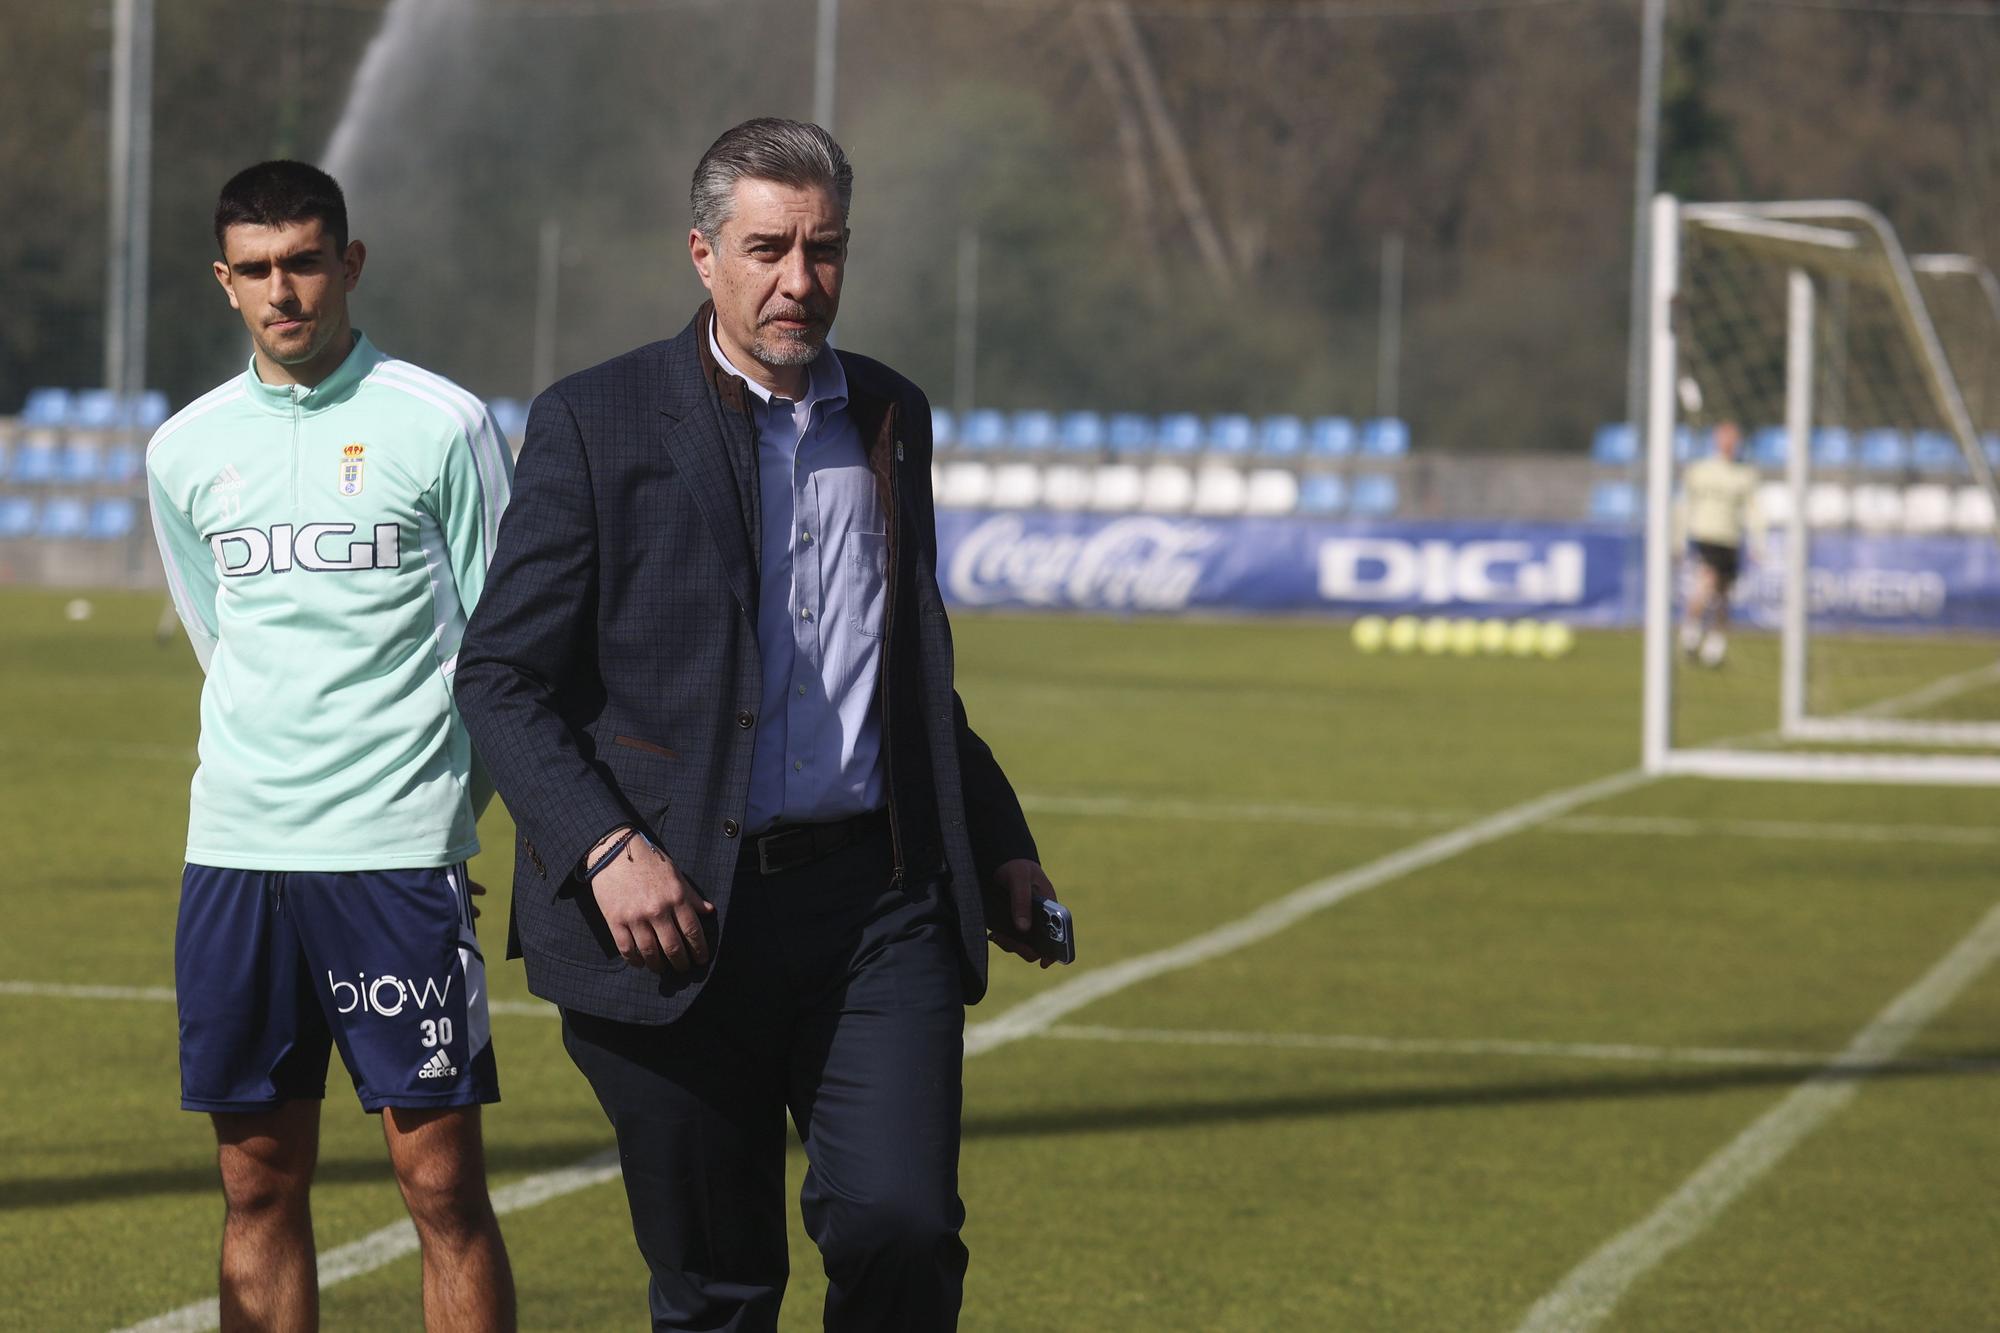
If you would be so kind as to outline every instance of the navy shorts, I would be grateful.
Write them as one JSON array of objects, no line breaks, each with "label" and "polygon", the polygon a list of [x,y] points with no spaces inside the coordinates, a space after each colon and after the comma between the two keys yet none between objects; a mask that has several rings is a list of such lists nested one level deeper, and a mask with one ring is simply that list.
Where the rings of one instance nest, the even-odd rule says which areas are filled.
[{"label": "navy shorts", "polygon": [[175,946],[183,1109],[212,1112],[268,1111],[289,1100],[324,1098],[330,1048],[337,1043],[364,1109],[452,1107],[498,1101],[482,956],[475,933],[464,866],[370,872],[276,872],[187,865],[184,871]]}]

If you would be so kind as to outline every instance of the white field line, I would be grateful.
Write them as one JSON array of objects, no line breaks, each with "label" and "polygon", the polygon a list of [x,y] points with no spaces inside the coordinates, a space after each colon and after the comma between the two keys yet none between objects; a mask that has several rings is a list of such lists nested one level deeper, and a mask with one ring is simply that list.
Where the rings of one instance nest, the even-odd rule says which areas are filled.
[{"label": "white field line", "polygon": [[1821,821],[1747,820],[1711,820],[1666,816],[1572,815],[1552,822],[1542,831],[1594,835],[1707,838],[1711,837],[1820,842],[1948,844],[1970,846],[2000,846],[2000,828],[1926,824],[1864,824]]},{"label": "white field line", "polygon": [[1268,939],[1309,916],[1363,892],[1565,814],[1582,805],[1614,796],[1652,780],[1641,771],[1632,770],[1537,798],[1428,839],[1341,874],[1311,883],[1178,945],[1137,956],[1071,977],[988,1021],[971,1025],[966,1032],[966,1054],[971,1057],[1044,1030],[1074,1010],[1146,980],[1198,965]]},{"label": "white field line", "polygon": [[[1496,1038],[1414,1038],[1353,1034],[1273,1033],[1214,1030],[1179,1030],[1060,1024],[1043,1029],[1039,1037],[1063,1040],[1334,1051],[1391,1054],[1544,1058],[1726,1066],[1880,1068],[1989,1068],[1997,1062],[1957,1059],[1844,1063],[1844,1055],[1819,1052],[1731,1047],[1680,1047],[1625,1043],[1586,1043]],[[171,988],[0,981],[0,995],[65,999],[171,1003],[175,997]],[[489,1001],[489,1013],[549,1019],[560,1016],[556,1007],[544,1001]]]},{"label": "white field line", "polygon": [[1801,1084],[1714,1155],[1645,1219],[1612,1239],[1576,1267],[1529,1311],[1516,1333],[1585,1333],[1603,1323],[1633,1284],[1674,1251],[1691,1241],[1803,1140],[1856,1096],[1859,1084],[1844,1074],[1855,1062],[1881,1062],[1895,1058],[1908,1042],[2000,957],[2000,906],[1996,906],[1944,957],[1854,1036],[1840,1056]]},{"label": "white field line", "polygon": [[[171,987],[141,987],[0,980],[0,995],[68,999],[153,1002],[173,1003],[176,994]],[[558,1016],[555,1007],[543,1002],[488,1000],[488,1013],[554,1018]]]},{"label": "white field line", "polygon": [[[1145,979],[1192,966],[1268,937],[1303,917],[1363,891],[1522,830],[1560,818],[1570,810],[1648,783],[1652,776],[1636,769],[1518,805],[1335,877],[1302,887],[1206,937],[1076,977],[966,1032],[968,1059],[1024,1036],[1046,1032],[1061,1015]],[[569,1168],[532,1176],[493,1193],[496,1212],[512,1212],[613,1178],[617,1173],[614,1149]],[[414,1231],[403,1221],[321,1256],[320,1287],[370,1271],[415,1249]],[[208,1299],[165,1314],[120,1333],[204,1333],[219,1326],[219,1302]],[[1175,818],[1209,818],[1213,804],[1177,803]],[[1915,707],[1926,691],[1880,703],[1877,708]],[[536,1009],[534,1005],[493,1001],[491,1012]],[[1969,689],[1975,672],[1940,684]],[[156,758],[171,747],[130,747]],[[6,990],[0,982],[0,993],[50,993]]]},{"label": "white field line", "polygon": [[[493,1191],[492,1201],[495,1212],[503,1215],[526,1209],[555,1198],[617,1179],[620,1173],[616,1148],[592,1156],[572,1167],[538,1174]],[[369,1272],[419,1250],[419,1242],[413,1226],[406,1218],[319,1256],[318,1280],[321,1290]],[[219,1300],[211,1297],[128,1327],[120,1333],[206,1333],[221,1326]]]},{"label": "white field line", "polygon": [[1447,1039],[1395,1038],[1358,1034],[1268,1033],[1234,1031],[1157,1029],[1057,1024],[1039,1034],[1045,1038],[1077,1041],[1235,1047],[1261,1047],[1297,1050],[1457,1056],[1515,1056],[1714,1065],[1769,1065],[1819,1067],[1829,1058],[1825,1053],[1727,1048],[1666,1047],[1623,1044],[1577,1043],[1499,1039]]},{"label": "white field line", "polygon": [[1944,678],[1930,685],[1858,708],[1843,716],[1866,718],[1898,718],[2000,680],[2000,663],[1994,663]]},{"label": "white field line", "polygon": [[[969,1059],[1019,1039],[1041,1033],[1069,1012],[1142,981],[1197,965],[1275,935],[1301,919],[1365,891],[1564,814],[1580,806],[1623,793],[1653,780],[1640,770],[1632,770],[1531,800],[1336,876],[1309,884],[1187,943],[1079,974],[986,1022],[968,1026],[964,1051]],[[321,1257],[320,1289],[364,1273],[411,1252],[415,1237],[406,1222],[387,1227]],[[496,1213],[528,1207],[614,1178],[618,1169],[601,1154],[571,1168],[529,1177],[494,1193]],[[204,1333],[219,1326],[219,1304],[214,1299],[199,1301],[127,1329],[120,1333]]]},{"label": "white field line", "polygon": [[[1815,1068],[1839,1064],[1840,1068],[1977,1069],[2000,1068],[1999,1061],[1953,1059],[1844,1063],[1842,1055],[1824,1052],[1732,1047],[1683,1047],[1625,1043],[1588,1043],[1496,1038],[1415,1038],[1354,1034],[1272,1033],[1217,1030],[1181,1030],[1057,1024],[1037,1034],[1041,1039],[1421,1055],[1516,1057],[1702,1065]],[[0,995],[65,999],[172,1003],[175,994],[171,988],[0,981]],[[559,1017],[556,1007],[543,1001],[489,1001],[489,1013],[547,1019]]]},{"label": "white field line", "polygon": [[[1021,798],[1025,812],[1066,816],[1342,827],[1426,828],[1450,825],[1477,817],[1467,810],[1345,804],[1251,803],[1125,796],[1026,795]],[[1712,819],[1667,816],[1569,815],[1544,821],[1539,833],[1657,837],[1730,837],[1751,839],[2000,846],[2000,828],[1927,824],[1857,824],[1852,822]]]}]

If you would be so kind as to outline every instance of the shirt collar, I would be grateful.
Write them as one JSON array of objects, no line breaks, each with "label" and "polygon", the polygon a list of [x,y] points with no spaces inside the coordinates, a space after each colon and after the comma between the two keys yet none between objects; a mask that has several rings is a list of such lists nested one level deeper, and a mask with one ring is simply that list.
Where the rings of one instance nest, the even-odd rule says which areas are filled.
[{"label": "shirt collar", "polygon": [[[829,340],[808,367],[808,384],[800,405],[808,414],[814,406],[823,404],[829,412],[847,405],[848,387],[843,367]],[[744,373],[730,359],[717,339],[715,318],[711,316],[707,335],[711,354],[722,370],[740,379],[754,397],[759,408],[767,410],[774,395],[756,379]]]},{"label": "shirt collar", "polygon": [[358,328],[352,349],[336,369],[317,385],[307,388],[292,384],[270,384],[259,378],[254,353],[246,370],[245,379],[252,400],[269,409],[288,413],[295,408],[307,412],[321,410],[346,399],[380,362],[387,359]]}]

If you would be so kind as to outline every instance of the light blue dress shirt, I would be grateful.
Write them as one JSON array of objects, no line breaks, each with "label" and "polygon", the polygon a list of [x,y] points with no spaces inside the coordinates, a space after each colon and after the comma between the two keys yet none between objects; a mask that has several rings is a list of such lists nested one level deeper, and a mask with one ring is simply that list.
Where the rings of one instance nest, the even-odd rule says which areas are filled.
[{"label": "light blue dress shirt", "polygon": [[887,525],[858,430],[847,413],[848,391],[843,368],[829,345],[809,366],[807,394],[798,402],[775,396],[727,358],[710,326],[710,348],[717,361],[745,381],[757,430],[761,518],[761,558],[758,636],[762,668],[762,697],[755,729],[746,828],[755,833],[779,823],[838,820],[885,805],[877,699],[887,598]]}]

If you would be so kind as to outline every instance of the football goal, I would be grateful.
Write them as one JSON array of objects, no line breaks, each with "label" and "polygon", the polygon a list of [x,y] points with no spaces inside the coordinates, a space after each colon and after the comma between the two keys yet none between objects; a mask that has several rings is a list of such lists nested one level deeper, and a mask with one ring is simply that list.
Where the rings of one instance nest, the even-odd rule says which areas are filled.
[{"label": "football goal", "polygon": [[2000,420],[2000,287],[1985,266],[1963,255],[1908,255],[1882,215],[1854,201],[1694,204],[1661,195],[1652,211],[1646,466],[1644,760],[1648,770],[1743,779],[2000,784],[2000,546],[1995,530]]}]

